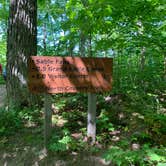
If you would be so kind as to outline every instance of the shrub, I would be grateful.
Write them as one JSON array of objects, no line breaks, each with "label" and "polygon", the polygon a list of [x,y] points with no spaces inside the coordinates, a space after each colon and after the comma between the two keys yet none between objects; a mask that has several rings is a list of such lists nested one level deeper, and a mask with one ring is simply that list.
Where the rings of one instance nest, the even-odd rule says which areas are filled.
[{"label": "shrub", "polygon": [[0,136],[7,136],[12,134],[18,130],[19,129],[20,129],[23,123],[22,124],[22,120],[19,115],[17,111],[15,110],[9,110],[9,111],[3,108],[1,108],[0,111]]}]

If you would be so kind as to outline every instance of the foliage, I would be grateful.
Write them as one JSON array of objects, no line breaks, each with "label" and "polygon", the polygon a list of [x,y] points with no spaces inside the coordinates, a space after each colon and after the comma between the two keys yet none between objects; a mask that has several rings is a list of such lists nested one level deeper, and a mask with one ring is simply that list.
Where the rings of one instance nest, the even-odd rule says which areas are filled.
[{"label": "foliage", "polygon": [[[166,69],[165,64],[166,54],[165,50],[166,46],[165,38],[166,20],[166,9],[165,0],[121,0],[117,1],[113,0],[55,0],[43,0],[38,2],[38,55],[54,55],[67,56],[65,55],[81,56],[81,48],[83,43],[86,57],[92,52],[92,56],[97,57],[113,57],[113,90],[104,94],[97,94],[97,143],[101,148],[112,147],[104,154],[104,158],[113,162],[113,164],[125,166],[132,165],[154,165],[161,166],[166,164],[165,152],[166,118],[166,88],[165,84],[166,78]],[[49,149],[54,152],[59,152],[80,151],[83,149],[89,151],[95,151],[97,146],[92,150],[85,140],[86,134],[87,98],[87,94],[59,94],[53,96],[54,100],[54,108],[53,123],[55,131],[49,143]],[[41,125],[43,118],[40,108],[24,108],[21,110],[17,109],[9,110],[0,110],[0,135],[7,136],[15,132],[24,125],[26,126]],[[0,2],[0,31],[3,34],[0,38],[0,62],[5,66],[6,56],[6,23],[5,25],[8,9],[5,2]],[[136,151],[131,150],[131,144],[137,142],[141,148]],[[116,130],[120,131],[120,135],[110,135]],[[81,133],[81,137],[75,138],[71,135]],[[112,99],[109,101],[104,100],[108,95]],[[119,141],[113,141],[112,137],[118,137]],[[0,76],[0,84],[4,82]],[[60,125],[58,124],[61,119]]]},{"label": "foliage", "polygon": [[1,74],[0,76],[0,85],[6,84],[5,83],[5,81],[3,77],[2,76]]},{"label": "foliage", "polygon": [[114,131],[115,129],[112,123],[111,122],[111,118],[109,114],[106,110],[102,109],[104,110],[101,110],[101,112],[97,120],[97,131],[99,132],[110,131]]},{"label": "foliage", "polygon": [[67,150],[67,146],[69,142],[70,144],[70,137],[66,136],[61,139],[58,138],[60,137],[54,136],[51,141],[49,148],[51,151],[55,151],[56,152],[61,151],[59,152],[66,151]]},{"label": "foliage", "polygon": [[119,147],[115,146],[114,146],[111,148],[105,153],[103,157],[107,160],[110,160],[115,164],[119,166],[137,165],[146,166],[158,165],[165,164],[166,161],[165,152],[166,149],[162,148],[163,149],[151,148],[145,144],[142,149],[136,151],[128,150],[130,149],[125,150]]},{"label": "foliage", "polygon": [[152,114],[148,114],[148,116],[146,113],[145,120],[145,125],[147,126],[148,130],[149,133],[155,142],[161,144],[166,145],[165,141],[166,137],[165,138],[166,134],[166,115],[158,114],[150,113]]},{"label": "foliage", "polygon": [[53,96],[55,102],[56,108],[56,109],[61,111],[65,109],[66,107],[70,110],[71,109],[79,108],[80,110],[85,109],[86,109],[87,105],[87,95],[85,94],[58,94]]},{"label": "foliage", "polygon": [[0,52],[0,64],[4,65],[2,66],[4,67],[5,66],[6,58],[6,42],[4,40],[0,40],[0,49],[1,47]]},{"label": "foliage", "polygon": [[86,149],[87,145],[86,143],[81,141],[80,139],[78,140],[74,139],[71,135],[71,134],[68,129],[64,128],[62,131],[62,133],[54,134],[51,139],[50,141],[49,148],[52,152],[59,152],[59,153],[71,151],[81,151],[84,147],[84,152]]},{"label": "foliage", "polygon": [[19,130],[20,129],[24,128],[25,126],[29,127],[34,126],[41,124],[41,113],[39,109],[29,108],[25,108],[22,110],[21,110],[18,108],[13,107],[8,110],[7,108],[0,108],[0,136],[9,136],[13,134]]},{"label": "foliage", "polygon": [[5,108],[1,108],[0,111],[0,136],[6,136],[10,135],[14,133],[19,129],[22,128],[23,122],[21,118],[18,113],[18,110],[6,110]]},{"label": "foliage", "polygon": [[40,109],[35,107],[29,108],[26,107],[24,108],[20,111],[19,110],[19,115],[26,125],[26,123],[28,123],[34,125],[38,125],[42,124],[42,113]]},{"label": "foliage", "polygon": [[[0,63],[2,66],[4,68],[6,64],[6,42],[5,41],[0,39],[0,49],[1,47],[0,52]],[[3,84],[5,84],[5,82],[2,75],[0,75],[0,85]]]}]

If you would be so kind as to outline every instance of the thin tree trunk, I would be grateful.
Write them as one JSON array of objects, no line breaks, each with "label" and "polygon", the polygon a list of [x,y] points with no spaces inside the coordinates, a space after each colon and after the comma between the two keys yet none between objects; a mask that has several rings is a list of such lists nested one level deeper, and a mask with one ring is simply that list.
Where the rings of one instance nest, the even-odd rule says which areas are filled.
[{"label": "thin tree trunk", "polygon": [[[145,64],[145,57],[146,49],[144,46],[141,51],[141,53],[140,57],[141,55],[140,60],[140,72],[143,73],[144,72]],[[143,79],[141,79],[141,86],[142,84],[145,91],[145,85],[144,87],[145,80]]]},{"label": "thin tree trunk", "polygon": [[93,56],[92,47],[92,35],[90,31],[89,38],[89,48],[88,53],[89,51],[89,56],[92,57]]},{"label": "thin tree trunk", "polygon": [[166,80],[166,53],[164,53],[164,77]]},{"label": "thin tree trunk", "polygon": [[140,63],[140,67],[141,71],[143,71],[145,66],[145,54],[146,50],[144,46],[141,51]]},{"label": "thin tree trunk", "polygon": [[49,19],[51,26],[51,32],[53,37],[54,51],[55,56],[56,54],[56,49],[55,48],[57,47],[56,42],[56,38],[53,26],[54,26],[54,25],[51,18]]},{"label": "thin tree trunk", "polygon": [[79,48],[81,56],[84,57],[85,55],[85,47],[86,37],[85,36],[81,31],[80,36],[80,48]]},{"label": "thin tree trunk", "polygon": [[47,50],[47,43],[46,45],[47,34],[46,27],[47,29],[46,24],[47,23],[44,23],[43,30],[43,44],[44,50],[44,54],[46,54]]},{"label": "thin tree trunk", "polygon": [[10,0],[9,19],[8,25],[7,46],[7,92],[9,99],[9,103],[18,106],[25,104],[33,103],[34,99],[30,93],[29,93],[27,85],[27,62],[28,58],[32,55],[36,55],[37,53],[37,1],[35,0]]},{"label": "thin tree trunk", "polygon": [[73,52],[74,46],[71,40],[69,42],[69,46],[68,50],[70,51],[68,51],[70,56],[73,56]]}]

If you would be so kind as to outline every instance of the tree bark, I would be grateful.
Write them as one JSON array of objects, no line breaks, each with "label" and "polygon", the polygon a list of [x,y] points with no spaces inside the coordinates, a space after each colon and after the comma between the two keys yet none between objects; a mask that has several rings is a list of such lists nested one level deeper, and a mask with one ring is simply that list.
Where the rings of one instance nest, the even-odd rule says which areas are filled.
[{"label": "tree bark", "polygon": [[80,48],[79,48],[81,56],[84,57],[85,57],[85,53],[86,55],[85,50],[85,45],[86,39],[85,34],[82,33],[84,32],[80,32]]},{"label": "tree bark", "polygon": [[47,27],[45,22],[43,28],[43,40],[44,54],[48,53],[47,52],[47,45],[46,41],[47,37],[47,29],[46,31]]},{"label": "tree bark", "polygon": [[26,104],[31,103],[31,105],[34,100],[34,99],[30,93],[29,93],[27,85],[27,62],[28,58],[32,55],[36,55],[37,53],[37,1],[35,0],[10,0],[9,19],[8,23],[7,46],[7,91],[9,102],[9,104],[13,104],[19,106],[23,104]]},{"label": "tree bark", "polygon": [[145,62],[146,56],[145,58],[146,48],[144,46],[141,51],[141,53],[140,57],[141,55],[140,60],[140,67],[141,71],[144,71],[145,66]]}]

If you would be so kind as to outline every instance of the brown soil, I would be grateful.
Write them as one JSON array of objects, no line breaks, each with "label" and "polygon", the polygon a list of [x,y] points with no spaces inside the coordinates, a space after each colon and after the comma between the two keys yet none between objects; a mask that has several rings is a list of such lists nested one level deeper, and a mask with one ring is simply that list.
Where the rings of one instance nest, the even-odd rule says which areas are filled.
[{"label": "brown soil", "polygon": [[25,129],[21,132],[20,132],[15,135],[10,137],[11,138],[6,138],[6,140],[0,140],[0,142],[4,141],[5,142],[6,141],[3,146],[1,144],[0,149],[0,166],[101,166],[110,165],[112,164],[108,162],[108,163],[103,160],[99,155],[93,155],[89,153],[85,152],[78,152],[80,153],[72,152],[65,152],[64,154],[56,153],[51,153],[47,154],[44,148],[43,148],[42,133],[41,129],[37,128],[33,129],[28,128],[30,129]]}]

